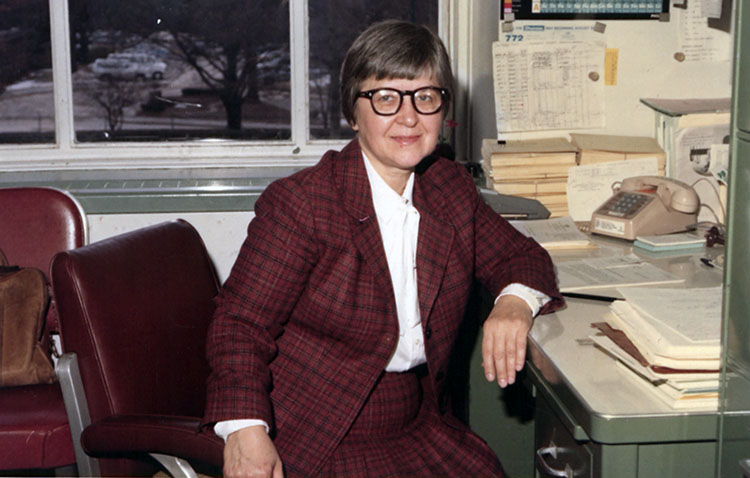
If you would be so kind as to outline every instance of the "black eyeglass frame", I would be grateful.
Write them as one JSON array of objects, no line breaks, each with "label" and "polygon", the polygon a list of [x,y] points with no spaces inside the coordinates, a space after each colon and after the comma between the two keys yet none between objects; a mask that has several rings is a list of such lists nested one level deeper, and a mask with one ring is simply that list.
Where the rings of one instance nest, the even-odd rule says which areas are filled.
[{"label": "black eyeglass frame", "polygon": [[[403,91],[392,88],[380,88],[363,91],[358,92],[355,96],[357,98],[365,98],[369,99],[373,112],[381,116],[391,116],[395,115],[399,112],[402,105],[404,96],[411,96],[412,105],[417,113],[424,115],[431,115],[436,114],[442,110],[446,100],[450,96],[450,91],[447,89],[434,86],[428,86],[413,90],[409,90]],[[434,90],[439,92],[441,96],[441,104],[435,111],[427,113],[422,112],[416,105],[415,94],[416,93],[423,90]],[[374,94],[381,91],[396,92],[399,96],[399,104],[393,113],[382,113],[376,110],[373,100]]]}]

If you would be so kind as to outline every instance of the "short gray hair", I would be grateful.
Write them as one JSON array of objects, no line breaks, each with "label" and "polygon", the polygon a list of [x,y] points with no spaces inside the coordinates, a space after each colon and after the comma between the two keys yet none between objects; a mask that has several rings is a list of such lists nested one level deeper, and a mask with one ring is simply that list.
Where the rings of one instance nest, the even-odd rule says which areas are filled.
[{"label": "short gray hair", "polygon": [[[433,76],[438,83],[436,86],[447,89],[452,93],[453,79],[449,58],[441,39],[427,27],[400,20],[387,20],[371,25],[357,37],[347,52],[341,68],[341,101],[342,113],[349,124],[354,124],[354,108],[361,85],[366,79],[414,79],[425,74]],[[443,116],[450,110],[451,94],[448,94],[443,105]]]}]

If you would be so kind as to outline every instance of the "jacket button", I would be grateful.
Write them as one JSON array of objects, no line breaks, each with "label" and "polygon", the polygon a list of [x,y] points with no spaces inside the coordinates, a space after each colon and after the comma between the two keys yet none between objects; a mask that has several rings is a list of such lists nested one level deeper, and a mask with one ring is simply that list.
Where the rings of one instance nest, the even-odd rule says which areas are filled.
[{"label": "jacket button", "polygon": [[432,331],[430,327],[427,327],[425,330],[425,337],[426,339],[430,339],[432,334]]}]

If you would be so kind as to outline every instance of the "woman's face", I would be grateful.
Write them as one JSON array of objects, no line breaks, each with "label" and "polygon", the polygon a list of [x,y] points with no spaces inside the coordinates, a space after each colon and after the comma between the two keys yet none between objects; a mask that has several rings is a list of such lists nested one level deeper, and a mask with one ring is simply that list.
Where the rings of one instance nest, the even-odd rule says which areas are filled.
[{"label": "woman's face", "polygon": [[[401,107],[395,115],[384,116],[374,113],[369,98],[358,98],[354,110],[355,124],[351,126],[357,131],[361,147],[379,174],[397,191],[402,190],[408,176],[413,169],[422,159],[433,151],[436,145],[443,117],[443,112],[429,115],[420,114],[414,108],[410,96],[404,96]],[[404,79],[388,79],[380,80],[368,79],[361,84],[360,90],[365,91],[381,88],[391,88],[403,91],[413,91],[426,86],[438,86],[432,77],[423,76],[412,80]],[[403,178],[403,184],[399,189],[398,184]]]}]

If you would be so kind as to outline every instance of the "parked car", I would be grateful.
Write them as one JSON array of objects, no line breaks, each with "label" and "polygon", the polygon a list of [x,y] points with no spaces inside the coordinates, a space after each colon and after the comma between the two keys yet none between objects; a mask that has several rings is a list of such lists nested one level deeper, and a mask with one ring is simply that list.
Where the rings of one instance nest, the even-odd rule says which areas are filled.
[{"label": "parked car", "polygon": [[167,67],[166,63],[151,55],[138,53],[112,53],[105,58],[101,58],[94,61],[92,65],[92,72],[100,79],[151,79],[158,80],[163,78]]},{"label": "parked car", "polygon": [[258,72],[258,77],[262,84],[266,85],[281,81],[289,81],[290,77],[290,56],[288,47],[281,48],[265,51],[259,54],[256,65]]}]

